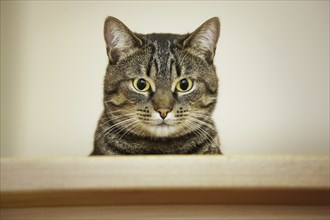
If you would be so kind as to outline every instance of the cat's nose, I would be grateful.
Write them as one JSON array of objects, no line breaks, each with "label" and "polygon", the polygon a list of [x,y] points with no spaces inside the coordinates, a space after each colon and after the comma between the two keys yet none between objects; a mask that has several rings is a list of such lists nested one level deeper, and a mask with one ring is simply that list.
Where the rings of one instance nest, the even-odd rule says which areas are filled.
[{"label": "cat's nose", "polygon": [[162,119],[164,119],[168,116],[166,115],[171,111],[168,109],[155,109],[160,115]]}]

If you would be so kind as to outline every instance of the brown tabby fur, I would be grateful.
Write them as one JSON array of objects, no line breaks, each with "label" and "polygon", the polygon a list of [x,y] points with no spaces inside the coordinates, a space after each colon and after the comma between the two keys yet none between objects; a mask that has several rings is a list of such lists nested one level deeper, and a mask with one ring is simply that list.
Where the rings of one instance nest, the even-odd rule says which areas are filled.
[{"label": "brown tabby fur", "polygon": [[[131,31],[120,21],[113,17],[108,17],[105,22],[104,33],[109,61],[104,81],[104,110],[99,121],[95,134],[93,155],[140,154],[220,154],[218,135],[211,116],[216,104],[218,85],[218,81],[213,60],[220,31],[220,24],[219,19],[215,17],[208,20],[192,33],[183,35],[171,34],[138,34]],[[134,87],[133,81],[141,78],[148,82],[150,87],[147,91],[143,92]],[[192,82],[192,88],[188,91],[180,92],[176,85],[186,78]]]}]

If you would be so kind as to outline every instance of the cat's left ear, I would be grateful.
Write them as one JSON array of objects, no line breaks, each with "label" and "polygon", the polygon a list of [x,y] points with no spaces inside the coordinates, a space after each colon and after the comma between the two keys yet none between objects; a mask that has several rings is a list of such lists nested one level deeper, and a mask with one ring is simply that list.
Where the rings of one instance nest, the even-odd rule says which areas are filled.
[{"label": "cat's left ear", "polygon": [[200,57],[204,59],[209,63],[212,64],[215,53],[217,43],[219,38],[220,32],[220,21],[218,17],[213,17],[205,22],[185,39],[183,43],[183,47],[187,49],[191,50],[191,52]]}]

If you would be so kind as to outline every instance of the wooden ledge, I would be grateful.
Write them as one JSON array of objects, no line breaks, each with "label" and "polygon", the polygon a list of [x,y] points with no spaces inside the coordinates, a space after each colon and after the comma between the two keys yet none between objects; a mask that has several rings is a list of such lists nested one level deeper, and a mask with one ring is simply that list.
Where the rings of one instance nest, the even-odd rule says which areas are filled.
[{"label": "wooden ledge", "polygon": [[182,156],[120,156],[77,158],[53,158],[25,159],[1,158],[1,208],[17,207],[103,205],[135,205],[158,204],[252,204],[287,205],[329,205],[329,155],[319,156],[216,156],[212,155],[202,156]]}]

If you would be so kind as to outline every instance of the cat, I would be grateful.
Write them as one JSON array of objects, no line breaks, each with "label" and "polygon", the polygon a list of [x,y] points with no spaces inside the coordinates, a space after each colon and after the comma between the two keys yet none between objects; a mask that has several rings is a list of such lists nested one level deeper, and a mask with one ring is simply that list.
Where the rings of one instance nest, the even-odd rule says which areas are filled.
[{"label": "cat", "polygon": [[94,149],[91,155],[128,155],[151,154],[221,154],[218,134],[211,116],[217,102],[218,81],[213,61],[220,32],[220,21],[216,16],[208,20],[193,32],[189,34],[158,34],[154,33],[145,35],[132,32],[126,25],[116,18],[107,16],[104,26],[104,31],[108,60],[108,64],[104,81],[104,110],[99,120],[94,139]]}]

